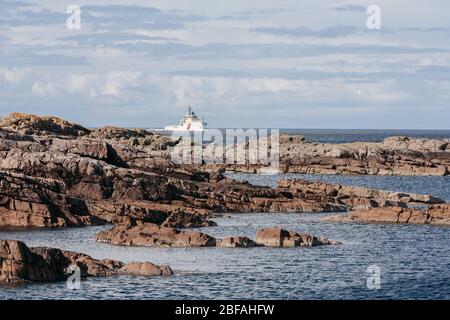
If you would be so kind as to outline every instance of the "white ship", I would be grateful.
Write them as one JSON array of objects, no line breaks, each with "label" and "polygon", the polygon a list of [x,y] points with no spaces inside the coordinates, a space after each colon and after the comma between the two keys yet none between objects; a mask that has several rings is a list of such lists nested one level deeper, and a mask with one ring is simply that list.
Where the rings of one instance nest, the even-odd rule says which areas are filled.
[{"label": "white ship", "polygon": [[202,131],[206,130],[206,127],[207,123],[203,120],[205,119],[199,119],[193,110],[191,106],[189,106],[187,112],[184,117],[180,122],[179,125],[175,125],[167,126],[163,129],[165,130],[170,131]]}]

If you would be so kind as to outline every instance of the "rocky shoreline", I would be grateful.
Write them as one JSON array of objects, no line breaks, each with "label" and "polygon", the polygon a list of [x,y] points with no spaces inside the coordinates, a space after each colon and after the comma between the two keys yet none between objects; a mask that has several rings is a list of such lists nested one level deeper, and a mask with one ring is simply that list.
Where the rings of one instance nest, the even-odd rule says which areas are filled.
[{"label": "rocky shoreline", "polygon": [[367,223],[379,223],[402,224],[422,224],[431,225],[450,226],[450,204],[441,204],[439,205],[434,205],[425,210],[402,207],[396,207],[374,208],[353,211],[347,214],[330,216],[324,219],[325,221],[338,222]]},{"label": "rocky shoreline", "polygon": [[174,228],[163,227],[153,224],[144,223],[136,226],[115,226],[112,230],[100,232],[96,236],[96,241],[110,243],[116,245],[158,247],[231,247],[235,248],[242,247],[294,247],[326,245],[336,245],[341,243],[337,241],[320,238],[307,234],[300,234],[294,231],[289,231],[278,228],[268,228],[257,231],[255,242],[248,237],[240,236],[226,237],[222,239],[217,239],[204,233],[193,231],[181,231]]},{"label": "rocky shoreline", "polygon": [[80,277],[94,277],[123,275],[146,276],[169,276],[173,274],[172,270],[167,266],[158,266],[148,262],[141,263],[135,262],[125,264],[119,261],[111,260],[97,260],[92,258],[88,255],[51,248],[41,247],[28,247],[23,242],[10,240],[0,240],[0,283],[8,283],[12,284],[17,283],[44,282],[62,281],[67,279],[72,274],[70,267],[75,266],[80,268]]},{"label": "rocky shoreline", "polygon": [[[399,136],[389,137],[379,143],[371,142],[360,142],[336,144],[312,142],[306,141],[303,136],[295,136],[281,135],[279,144],[280,172],[285,173],[319,174],[374,175],[421,176],[446,176],[450,174],[450,139],[428,139]],[[226,165],[227,170],[235,172],[256,173],[263,172],[264,167],[260,165],[246,164],[248,165]],[[208,165],[205,167],[214,167],[214,165]]]},{"label": "rocky shoreline", "polygon": [[[185,229],[214,226],[215,222],[211,220],[215,213],[288,212],[346,212],[357,209],[371,211],[355,211],[330,221],[370,221],[366,216],[400,216],[414,205],[431,206],[424,214],[429,218],[405,219],[429,224],[448,224],[448,210],[430,211],[447,206],[442,199],[427,195],[383,191],[301,180],[281,180],[276,188],[257,186],[227,178],[222,173],[231,166],[177,165],[170,160],[170,149],[178,142],[145,130],[108,127],[91,130],[58,118],[14,113],[0,121],[0,228],[61,228],[113,224],[112,230],[97,233],[96,241],[120,245],[186,247],[184,246],[237,248],[248,247],[298,247],[339,244],[339,242],[277,228],[269,228],[257,231],[255,240],[242,236],[231,235],[220,240],[200,232]],[[448,140],[441,140],[391,138],[380,144],[366,143],[334,145],[310,143],[299,137],[283,137],[281,143],[281,168],[286,172],[326,173],[447,175],[450,161]],[[65,279],[69,264],[81,264],[87,276],[128,274],[145,275],[168,275],[173,272],[167,267],[159,267],[150,263],[126,265],[116,261],[98,261],[85,255],[47,248],[29,248],[23,243],[3,240],[0,255],[0,282],[56,281]],[[238,171],[256,171],[261,168],[235,165],[232,169]]]}]

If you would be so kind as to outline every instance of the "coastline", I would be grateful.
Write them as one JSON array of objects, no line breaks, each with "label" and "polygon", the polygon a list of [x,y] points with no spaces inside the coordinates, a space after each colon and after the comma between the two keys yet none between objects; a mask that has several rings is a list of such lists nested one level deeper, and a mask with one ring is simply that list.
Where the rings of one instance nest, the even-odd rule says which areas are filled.
[{"label": "coastline", "polygon": [[[14,114],[0,122],[2,198],[0,224],[1,228],[53,228],[82,227],[112,223],[117,227],[96,236],[98,240],[106,239],[113,244],[141,245],[150,244],[157,247],[203,247],[220,246],[238,250],[243,247],[257,247],[256,243],[279,247],[314,246],[318,244],[338,244],[327,239],[321,240],[322,234],[299,234],[303,230],[279,229],[268,232],[268,241],[243,234],[228,234],[216,239],[195,229],[215,228],[214,219],[218,213],[268,213],[293,212],[309,214],[313,212],[347,212],[357,208],[403,208],[419,204],[427,206],[448,206],[445,201],[429,195],[408,194],[404,192],[390,193],[341,185],[295,180],[279,181],[275,188],[254,185],[228,178],[222,173],[231,166],[181,166],[172,164],[167,152],[175,143],[166,137],[145,131],[108,127],[91,130],[57,118]],[[311,164],[311,160],[302,160],[310,166],[297,172],[340,174],[344,172],[336,169],[336,164],[349,163],[359,171],[349,170],[354,174],[373,174],[372,167],[382,165],[398,168],[389,173],[393,175],[411,173],[421,175],[448,176],[449,149],[447,140],[400,138],[388,138],[384,143],[360,143],[337,145],[308,142],[299,136],[281,137],[281,159],[292,163],[292,159],[314,157],[317,163]],[[398,172],[399,164],[409,161],[409,166]],[[1,261],[15,261],[10,257],[0,255]],[[389,155],[381,160],[376,156],[380,154]],[[9,269],[4,267],[1,274],[7,275]],[[447,208],[439,214],[449,216]],[[361,147],[366,151],[361,162]],[[346,245],[345,239],[335,239],[341,242]],[[236,165],[235,171],[243,170]],[[375,162],[369,160],[373,155]],[[392,158],[393,162],[385,161]]]}]

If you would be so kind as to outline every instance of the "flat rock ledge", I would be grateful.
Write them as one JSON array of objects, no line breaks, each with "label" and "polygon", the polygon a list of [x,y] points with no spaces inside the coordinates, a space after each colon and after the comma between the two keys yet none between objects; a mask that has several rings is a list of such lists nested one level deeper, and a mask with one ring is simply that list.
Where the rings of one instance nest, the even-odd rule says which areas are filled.
[{"label": "flat rock ledge", "polygon": [[340,222],[369,223],[381,223],[404,224],[424,224],[435,225],[450,226],[450,204],[441,204],[437,205],[433,205],[426,210],[398,207],[373,208],[371,209],[359,210],[353,211],[347,214],[330,216],[324,219],[325,221]]},{"label": "flat rock ledge", "polygon": [[307,234],[299,233],[278,228],[268,228],[257,231],[255,240],[243,236],[227,237],[221,239],[217,239],[204,233],[195,231],[181,231],[174,228],[170,228],[148,223],[135,226],[114,226],[111,230],[101,232],[96,235],[96,241],[118,245],[137,246],[160,247],[212,247],[235,248],[264,247],[309,247],[323,245],[336,245],[341,243],[336,241],[320,238]]},{"label": "flat rock ledge", "polygon": [[93,277],[123,275],[148,276],[169,276],[174,274],[169,266],[158,266],[149,262],[134,262],[126,264],[119,261],[105,259],[101,260],[97,260],[87,255],[53,248],[41,247],[29,247],[24,243],[20,241],[8,240],[0,240],[0,284],[14,284],[40,282],[44,282],[65,281],[72,273],[69,268],[76,265],[80,268],[82,277]]},{"label": "flat rock ledge", "polygon": [[[365,175],[403,175],[426,176],[445,176],[450,174],[450,139],[429,139],[400,136],[388,137],[381,142],[375,142],[329,143],[308,142],[301,136],[280,135],[279,147],[280,163],[279,170],[283,172],[314,174],[342,174]],[[244,172],[261,172],[264,168],[259,165],[250,165],[229,165],[228,170]],[[234,149],[236,145],[230,145],[227,149]],[[215,150],[211,146],[211,155]]]},{"label": "flat rock ledge", "polygon": [[348,209],[383,207],[406,207],[411,204],[421,204],[425,205],[444,204],[445,201],[437,197],[430,195],[418,194],[403,192],[387,191],[362,187],[351,186],[317,181],[312,181],[300,179],[283,179],[278,182],[278,187],[282,189],[286,189],[291,192],[295,197],[299,197],[317,201],[331,203],[344,206]]},{"label": "flat rock ledge", "polygon": [[302,233],[298,233],[294,231],[288,231],[281,228],[268,228],[257,231],[256,236],[256,243],[268,247],[310,247],[324,245],[337,245],[341,244],[340,242],[323,238],[316,237],[308,234]]}]

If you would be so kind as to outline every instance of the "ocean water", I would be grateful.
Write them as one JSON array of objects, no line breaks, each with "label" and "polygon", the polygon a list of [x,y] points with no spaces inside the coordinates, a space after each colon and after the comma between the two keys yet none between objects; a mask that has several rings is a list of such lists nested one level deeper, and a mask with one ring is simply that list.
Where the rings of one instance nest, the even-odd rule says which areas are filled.
[{"label": "ocean water", "polygon": [[301,179],[315,181],[320,181],[345,185],[357,186],[390,191],[397,191],[432,195],[440,198],[450,203],[450,176],[374,176],[366,175],[362,176],[350,175],[336,175],[314,174],[297,174],[293,173],[269,175],[261,175],[242,173],[227,173],[226,176],[239,180],[246,181],[256,185],[276,187],[279,179]]},{"label": "ocean water", "polygon": [[[217,219],[218,228],[203,228],[205,232],[215,236],[244,235],[253,237],[258,228],[273,226],[279,226],[341,241],[343,245],[306,248],[164,248],[122,247],[94,242],[94,234],[108,226],[49,231],[17,232],[0,232],[0,239],[20,239],[33,246],[42,245],[88,253],[96,258],[111,258],[126,261],[151,261],[155,263],[171,265],[175,272],[173,277],[138,277],[124,276],[86,279],[79,290],[69,290],[64,282],[15,286],[0,286],[0,299],[310,299],[450,299],[450,229],[436,226],[339,224],[320,221],[326,214],[237,214]],[[368,273],[367,268],[374,265],[380,268],[381,288],[377,290],[367,288]]]},{"label": "ocean water", "polygon": [[[306,248],[164,248],[124,247],[94,242],[95,234],[110,227],[106,226],[56,230],[0,231],[0,239],[11,239],[22,240],[30,246],[48,246],[86,253],[96,258],[107,258],[125,261],[149,261],[159,264],[169,264],[176,274],[171,277],[143,277],[121,276],[101,278],[89,278],[83,281],[80,289],[68,289],[65,282],[11,286],[0,285],[0,299],[265,299],[450,299],[450,227],[414,225],[360,224],[343,224],[322,221],[329,213],[318,213],[289,214],[284,213],[266,214],[255,213],[251,214],[234,214],[216,218],[217,227],[201,228],[204,232],[217,237],[246,235],[254,239],[256,229],[277,226],[340,241],[343,245]],[[275,186],[278,179],[295,177],[364,186],[389,190],[431,194],[450,201],[450,177],[406,177],[295,175],[260,175],[232,174],[236,178],[250,181],[256,184]],[[367,284],[370,274],[366,271],[371,265],[380,268],[381,284],[380,289],[369,289]],[[351,141],[350,137],[341,138],[335,137],[336,141]],[[372,142],[381,138],[371,136]]]},{"label": "ocean water", "polygon": [[441,139],[446,139],[450,138],[450,130],[417,130],[395,129],[384,130],[374,129],[281,129],[280,133],[303,135],[309,141],[328,143],[336,143],[359,142],[359,141],[366,142],[380,142],[384,139],[391,136],[404,136],[420,138]]},{"label": "ocean water", "polygon": [[[303,135],[307,141],[326,143],[337,143],[360,142],[381,142],[386,138],[392,136],[404,136],[420,138],[441,139],[450,139],[450,130],[417,130],[395,129],[384,130],[372,129],[280,129],[280,134]],[[171,135],[172,132],[159,129],[147,129],[163,135]],[[226,129],[220,129],[224,134]]]},{"label": "ocean water", "polygon": [[[233,214],[215,219],[217,227],[202,228],[203,231],[217,237],[244,235],[253,238],[257,229],[278,226],[341,241],[343,245],[308,248],[235,248],[163,248],[123,247],[94,242],[95,233],[110,227],[106,226],[58,230],[0,231],[0,239],[19,239],[31,246],[49,246],[86,253],[96,258],[110,258],[125,261],[150,261],[171,266],[175,272],[174,277],[138,277],[124,276],[101,278],[90,278],[82,282],[81,290],[69,290],[64,282],[15,286],[0,286],[0,299],[252,299],[450,299],[450,227],[411,225],[394,225],[344,224],[321,221],[330,213],[278,214]],[[326,180],[383,187],[418,192],[435,189],[443,198],[450,199],[449,179],[439,177],[421,178],[389,177],[389,182],[377,177],[351,177],[329,176]],[[377,265],[381,272],[381,289],[371,289],[367,288],[367,267]],[[284,175],[254,176],[252,181],[271,186]],[[252,180],[248,175],[239,175],[242,179]]]}]

